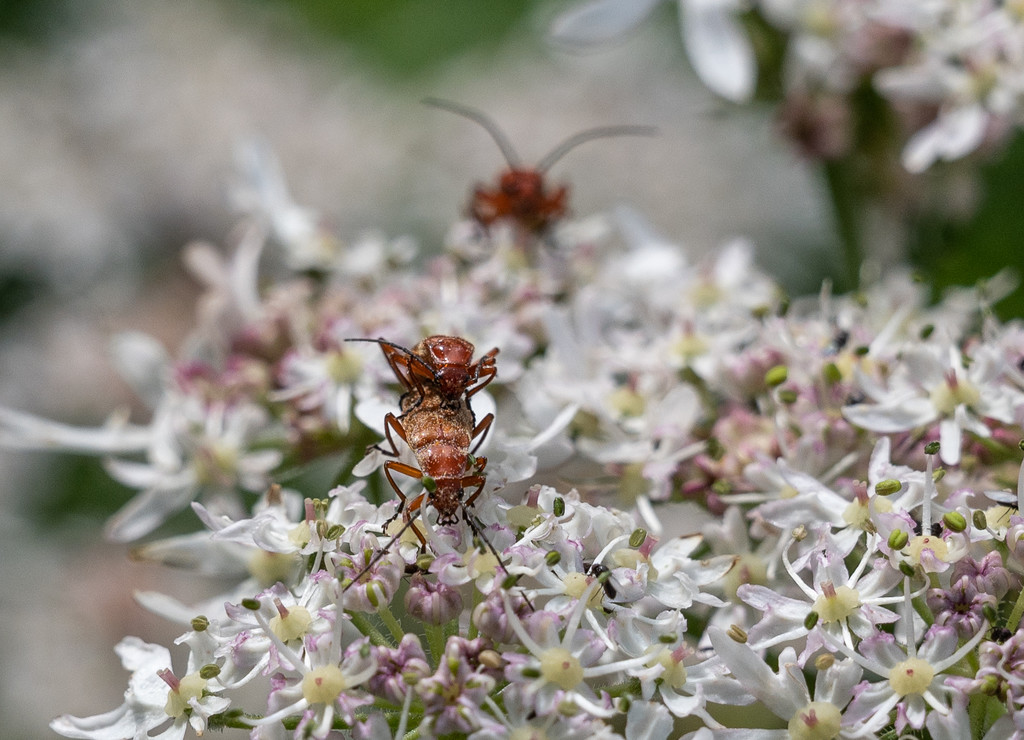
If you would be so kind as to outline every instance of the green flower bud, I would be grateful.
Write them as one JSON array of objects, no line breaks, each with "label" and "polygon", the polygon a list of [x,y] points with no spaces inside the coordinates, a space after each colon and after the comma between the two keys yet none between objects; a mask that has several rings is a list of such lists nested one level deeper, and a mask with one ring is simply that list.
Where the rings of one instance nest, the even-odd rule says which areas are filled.
[{"label": "green flower bud", "polygon": [[907,545],[909,541],[909,537],[908,533],[899,529],[897,529],[891,532],[887,541],[890,548],[894,550],[900,550]]},{"label": "green flower bud", "polygon": [[775,387],[785,382],[788,377],[788,368],[784,365],[776,365],[768,370],[765,375],[765,382],[768,387]]},{"label": "green flower bud", "polygon": [[886,479],[878,482],[875,486],[875,493],[882,496],[888,496],[899,492],[902,488],[902,484],[899,480],[891,479]]},{"label": "green flower bud", "polygon": [[953,532],[963,532],[967,527],[967,520],[963,515],[955,511],[949,511],[943,517],[943,522],[948,529]]},{"label": "green flower bud", "polygon": [[735,624],[732,624],[727,631],[727,635],[736,642],[744,644],[748,641],[748,637],[747,632]]}]

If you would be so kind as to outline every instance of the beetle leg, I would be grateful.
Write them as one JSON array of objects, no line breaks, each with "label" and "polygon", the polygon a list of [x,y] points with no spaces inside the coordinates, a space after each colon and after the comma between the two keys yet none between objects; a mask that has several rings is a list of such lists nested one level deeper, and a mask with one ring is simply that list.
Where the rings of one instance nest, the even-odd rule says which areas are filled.
[{"label": "beetle leg", "polygon": [[399,457],[399,449],[392,435],[393,430],[402,440],[408,444],[406,433],[404,428],[395,416],[390,412],[385,415],[385,437],[387,442],[390,446],[390,451],[383,449],[380,443],[371,446],[381,451],[385,455],[389,457]]},{"label": "beetle leg", "polygon": [[[422,479],[423,474],[419,469],[401,462],[388,460],[384,464],[385,476],[399,499],[399,504],[394,514],[384,525],[385,530],[399,515],[404,513],[404,520],[409,521],[412,513],[418,511],[421,506],[425,496],[422,492],[410,501],[397,484],[392,475],[392,471],[417,479]],[[424,537],[418,530],[413,529],[422,545],[426,544]]]},{"label": "beetle leg", "polygon": [[471,436],[471,440],[477,440],[471,451],[473,454],[481,446],[494,420],[494,415],[492,413],[485,416],[474,429]]},{"label": "beetle leg", "polygon": [[498,353],[498,348],[494,348],[486,354],[482,356],[476,365],[476,380],[480,381],[476,386],[466,389],[466,398],[469,398],[488,385],[496,376],[497,371],[495,363],[495,358]]},{"label": "beetle leg", "polygon": [[[481,475],[466,476],[461,479],[460,483],[463,488],[467,488],[475,485],[477,488],[464,503],[465,508],[471,506],[480,495],[486,482],[486,478]],[[486,458],[482,458],[486,462]]]}]

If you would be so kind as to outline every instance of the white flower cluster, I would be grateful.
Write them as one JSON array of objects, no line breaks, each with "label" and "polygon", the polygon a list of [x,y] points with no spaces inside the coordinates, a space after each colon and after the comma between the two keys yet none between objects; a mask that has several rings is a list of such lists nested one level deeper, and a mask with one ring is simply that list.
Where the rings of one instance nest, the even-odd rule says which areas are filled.
[{"label": "white flower cluster", "polygon": [[[198,246],[187,257],[209,287],[186,355],[172,362],[149,340],[132,335],[117,342],[118,358],[155,411],[150,425],[81,430],[4,409],[0,441],[10,445],[64,447],[106,454],[111,475],[141,491],[113,520],[108,533],[122,542],[152,534],[171,513],[192,506],[205,528],[197,534],[145,543],[141,556],[196,564],[205,572],[247,567],[250,575],[220,599],[196,606],[148,593],[144,604],[184,624],[181,664],[164,648],[127,637],[117,649],[132,677],[121,708],[93,718],[59,717],[51,726],[66,737],[170,739],[223,727],[251,728],[252,738],[792,738],[815,740],[903,735],[908,728],[935,738],[1012,738],[1024,734],[1024,631],[1020,631],[1024,522],[1018,513],[1024,410],[1024,326],[996,321],[989,307],[1005,288],[998,279],[927,307],[923,287],[898,274],[860,294],[791,301],[752,265],[746,244],[729,244],[711,261],[695,264],[631,213],[564,222],[539,235],[512,222],[454,225],[446,254],[414,267],[408,244],[374,237],[350,246],[331,236],[274,181],[244,200],[252,211],[229,260]],[[477,418],[495,417],[467,479],[485,478],[481,495],[450,522],[439,523],[433,457],[413,455],[393,433],[414,409],[428,406],[430,376],[404,377],[403,417],[385,427],[397,407],[396,378],[377,344],[346,340],[382,338],[401,350],[432,334],[467,338],[482,352],[497,347],[497,377],[472,399]],[[405,517],[384,494],[380,449],[362,452],[387,434],[403,457]],[[291,489],[294,473],[315,463],[334,471],[339,486],[317,492]],[[266,690],[263,705],[245,706],[240,688]],[[470,394],[445,401],[468,411]]]},{"label": "white flower cluster", "polygon": [[[910,172],[922,172],[936,162],[957,160],[1000,138],[1021,123],[1024,110],[1024,10],[1020,3],[989,0],[938,0],[927,2],[886,0],[679,0],[679,12],[686,49],[694,68],[707,87],[728,100],[743,102],[754,96],[760,67],[769,68],[782,56],[783,120],[786,130],[808,155],[827,160],[844,157],[857,143],[858,128],[892,128],[890,134],[906,138],[901,162]],[[556,19],[551,34],[558,43],[585,46],[609,40],[638,24],[657,6],[657,0],[585,0]],[[870,100],[872,92],[890,101],[896,124]]]}]

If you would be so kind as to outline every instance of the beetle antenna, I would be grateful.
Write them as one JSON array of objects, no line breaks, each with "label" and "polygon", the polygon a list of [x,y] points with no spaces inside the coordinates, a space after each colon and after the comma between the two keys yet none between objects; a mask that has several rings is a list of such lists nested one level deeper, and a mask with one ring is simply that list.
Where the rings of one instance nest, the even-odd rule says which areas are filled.
[{"label": "beetle antenna", "polygon": [[[465,504],[461,504],[464,519],[470,527],[474,535],[484,544],[486,548],[496,559],[498,566],[508,579],[511,577],[500,555],[484,534],[480,525],[475,516],[469,512]],[[525,601],[532,611],[537,611],[523,591],[522,596]]]},{"label": "beetle antenna", "polygon": [[433,368],[421,358],[415,354],[410,349],[386,340],[382,338],[346,338],[342,341],[349,342],[363,342],[376,343],[380,345],[384,345],[396,350],[408,357],[410,361],[416,363],[427,371],[436,381],[441,382],[437,374]]},{"label": "beetle antenna", "polygon": [[384,547],[373,556],[363,569],[354,577],[350,583],[343,587],[342,594],[346,592],[354,585],[382,559],[390,549],[415,522],[422,510],[423,509],[417,509],[390,540],[386,543]]},{"label": "beetle antenna", "polygon": [[488,132],[499,148],[504,158],[511,169],[519,168],[520,159],[507,136],[487,115],[480,111],[448,100],[432,97],[422,99],[423,104],[451,112],[474,121]]},{"label": "beetle antenna", "polygon": [[536,168],[537,171],[543,174],[571,150],[582,144],[595,139],[622,136],[653,136],[657,134],[657,128],[649,126],[622,125],[592,128],[578,133],[570,137],[558,145],[541,159]]}]

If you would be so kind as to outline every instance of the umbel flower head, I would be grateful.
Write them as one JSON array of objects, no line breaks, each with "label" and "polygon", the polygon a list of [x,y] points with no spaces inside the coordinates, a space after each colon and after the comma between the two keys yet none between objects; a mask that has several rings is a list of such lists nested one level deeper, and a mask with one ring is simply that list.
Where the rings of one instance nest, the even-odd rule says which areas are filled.
[{"label": "umbel flower head", "polygon": [[[82,429],[0,409],[0,441],[10,445],[72,449],[103,455],[112,475],[138,490],[107,530],[118,541],[152,536],[177,511],[196,512],[199,531],[141,544],[138,555],[234,577],[222,597],[196,605],[147,593],[142,603],[184,626],[173,661],[169,650],[127,637],[116,649],[132,674],[122,707],[91,718],[59,717],[51,726],[65,736],[110,740],[244,727],[255,738],[399,737],[546,738],[792,737],[811,740],[905,732],[997,738],[1024,732],[1019,651],[1023,520],[1019,513],[1024,430],[1024,341],[1019,327],[992,318],[988,294],[968,289],[930,307],[909,277],[895,273],[855,297],[830,294],[789,302],[738,241],[704,261],[692,261],[630,214],[563,221],[541,236],[513,228],[453,226],[448,251],[421,267],[410,262],[398,242],[331,239],[328,252],[316,248],[321,233],[287,197],[253,197],[241,238],[223,258],[207,247],[188,253],[207,286],[195,333],[175,360],[138,335],[118,341],[120,364],[132,378],[157,369],[139,388],[155,411],[147,423]],[[426,357],[422,339],[441,336],[500,352]],[[742,705],[753,728],[738,729],[728,708]]]}]

